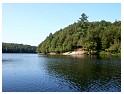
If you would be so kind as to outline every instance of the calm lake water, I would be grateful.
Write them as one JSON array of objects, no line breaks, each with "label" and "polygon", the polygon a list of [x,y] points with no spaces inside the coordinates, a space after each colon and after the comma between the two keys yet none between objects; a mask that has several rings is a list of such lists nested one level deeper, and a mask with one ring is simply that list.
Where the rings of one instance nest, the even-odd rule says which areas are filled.
[{"label": "calm lake water", "polygon": [[120,92],[121,90],[121,57],[111,56],[82,56],[56,56],[45,55],[31,54],[2,54],[2,91],[5,92],[98,92]]}]

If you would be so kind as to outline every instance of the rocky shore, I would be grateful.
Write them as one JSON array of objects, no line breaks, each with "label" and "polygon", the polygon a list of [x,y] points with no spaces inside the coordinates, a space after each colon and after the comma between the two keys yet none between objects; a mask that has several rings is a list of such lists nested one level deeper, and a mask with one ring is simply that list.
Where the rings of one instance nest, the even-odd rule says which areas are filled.
[{"label": "rocky shore", "polygon": [[[96,52],[94,51],[86,51],[82,50],[84,51],[72,51],[61,53],[59,54],[62,55],[79,55],[88,54],[88,55],[92,54],[96,54]],[[52,52],[48,54],[52,55],[56,55],[58,53]]]},{"label": "rocky shore", "polygon": [[73,51],[71,52],[66,52],[61,55],[81,55],[86,54],[86,51]]}]

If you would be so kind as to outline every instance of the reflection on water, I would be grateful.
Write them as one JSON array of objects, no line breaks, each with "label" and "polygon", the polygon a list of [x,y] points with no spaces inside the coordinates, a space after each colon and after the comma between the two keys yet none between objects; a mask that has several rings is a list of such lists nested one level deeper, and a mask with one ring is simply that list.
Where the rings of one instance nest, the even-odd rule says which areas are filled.
[{"label": "reflection on water", "polygon": [[114,56],[82,56],[84,55],[78,56],[67,56],[47,55],[27,54],[3,54],[2,61],[2,88],[3,92],[9,91],[10,92],[24,92],[33,92],[51,92],[49,91],[56,92],[63,92],[61,91],[68,92],[80,91],[93,92],[98,91],[103,92],[105,91],[110,92],[114,91],[115,92],[120,92],[121,90],[121,62],[120,57]]},{"label": "reflection on water", "polygon": [[[65,57],[61,57],[63,56],[59,57],[60,61],[57,62],[57,60],[49,61],[48,60],[47,67],[46,65],[49,75],[54,76],[58,78],[64,79],[69,85],[77,91],[120,91],[120,85],[121,81],[120,74],[121,76],[120,69],[120,62],[119,60],[115,61],[114,59],[114,61],[109,58],[104,59],[104,60],[95,56],[87,57],[85,56],[81,58],[81,56],[72,56],[75,58],[69,58],[65,59]],[[63,83],[63,79],[61,83],[60,81],[61,85]],[[50,58],[53,56],[49,56]],[[57,58],[58,60],[58,57]]]}]

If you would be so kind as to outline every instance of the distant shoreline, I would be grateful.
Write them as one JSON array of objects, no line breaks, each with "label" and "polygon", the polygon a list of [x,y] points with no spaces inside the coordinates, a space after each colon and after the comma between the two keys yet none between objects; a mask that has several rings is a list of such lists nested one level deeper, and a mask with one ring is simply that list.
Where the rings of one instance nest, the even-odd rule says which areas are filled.
[{"label": "distant shoreline", "polygon": [[5,53],[2,52],[3,55],[4,53],[7,54],[38,54],[36,53],[11,53],[5,52],[7,53],[3,52]]},{"label": "distant shoreline", "polygon": [[34,46],[26,45],[22,44],[12,43],[2,43],[2,53],[36,53],[36,48],[38,47]]}]

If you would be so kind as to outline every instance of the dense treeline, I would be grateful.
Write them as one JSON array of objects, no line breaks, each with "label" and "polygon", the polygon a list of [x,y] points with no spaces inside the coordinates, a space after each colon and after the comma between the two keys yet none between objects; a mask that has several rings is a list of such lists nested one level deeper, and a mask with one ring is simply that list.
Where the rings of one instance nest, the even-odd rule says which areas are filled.
[{"label": "dense treeline", "polygon": [[45,53],[54,52],[59,53],[68,51],[72,51],[79,48],[82,48],[88,51],[92,51],[101,52],[101,51],[113,53],[120,53],[121,51],[121,21],[110,22],[104,21],[106,20],[92,22],[88,22],[87,18],[88,18],[83,12],[79,21],[72,24],[68,26],[63,29],[61,29],[53,34],[51,32],[49,35],[43,42],[38,45],[37,52],[40,53]]},{"label": "dense treeline", "polygon": [[36,46],[25,45],[21,44],[9,43],[2,43],[2,53],[36,53]]}]

